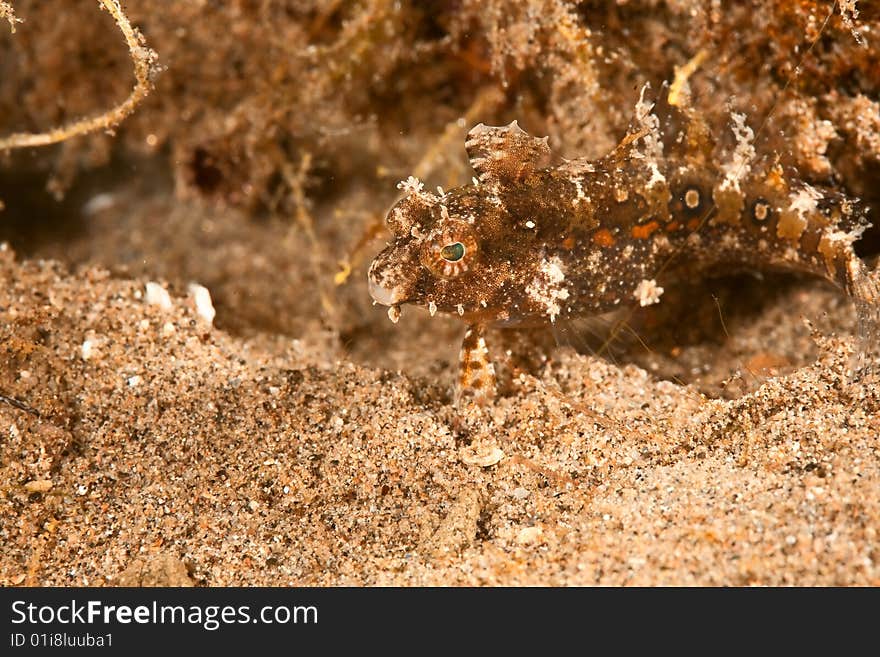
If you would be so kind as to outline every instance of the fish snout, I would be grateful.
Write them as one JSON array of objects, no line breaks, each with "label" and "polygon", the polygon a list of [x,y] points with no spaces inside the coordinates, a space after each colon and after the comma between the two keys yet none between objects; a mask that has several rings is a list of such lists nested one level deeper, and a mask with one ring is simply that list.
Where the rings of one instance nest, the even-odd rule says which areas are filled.
[{"label": "fish snout", "polygon": [[395,306],[406,301],[408,294],[408,286],[395,281],[396,277],[390,275],[389,268],[382,258],[377,258],[372,264],[368,272],[368,286],[370,295],[376,303],[387,306]]}]

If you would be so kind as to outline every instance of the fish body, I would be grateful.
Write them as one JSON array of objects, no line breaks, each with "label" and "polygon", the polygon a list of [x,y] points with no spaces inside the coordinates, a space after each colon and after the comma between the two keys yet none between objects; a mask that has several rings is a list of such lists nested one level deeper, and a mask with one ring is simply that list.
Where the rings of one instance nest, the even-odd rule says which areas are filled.
[{"label": "fish body", "polygon": [[673,105],[665,88],[654,103],[647,100],[643,89],[629,133],[615,150],[598,160],[564,159],[552,154],[546,138],[534,138],[514,123],[502,127],[477,126],[468,133],[465,148],[477,176],[468,184],[441,194],[428,193],[413,177],[401,185],[407,194],[390,210],[387,221],[395,239],[374,260],[367,276],[374,301],[394,307],[407,303],[423,305],[431,311],[458,314],[469,326],[462,349],[459,391],[483,398],[491,396],[495,378],[483,336],[486,327],[553,324],[604,313],[628,304],[650,305],[659,301],[665,288],[677,280],[694,280],[717,271],[775,269],[816,275],[830,281],[856,300],[861,319],[877,321],[878,282],[852,248],[869,223],[858,201],[832,188],[809,185],[772,153],[757,155],[754,134],[743,115],[732,114],[726,134],[715,139],[699,113],[682,100]]}]

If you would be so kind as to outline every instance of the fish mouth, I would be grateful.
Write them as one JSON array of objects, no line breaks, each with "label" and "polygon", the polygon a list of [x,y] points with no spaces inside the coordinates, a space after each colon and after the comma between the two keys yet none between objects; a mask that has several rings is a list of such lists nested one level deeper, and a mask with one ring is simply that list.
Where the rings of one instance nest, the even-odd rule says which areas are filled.
[{"label": "fish mouth", "polygon": [[369,277],[368,282],[369,293],[376,303],[387,306],[396,306],[407,302],[407,290],[402,286],[386,287],[374,281],[372,277]]}]

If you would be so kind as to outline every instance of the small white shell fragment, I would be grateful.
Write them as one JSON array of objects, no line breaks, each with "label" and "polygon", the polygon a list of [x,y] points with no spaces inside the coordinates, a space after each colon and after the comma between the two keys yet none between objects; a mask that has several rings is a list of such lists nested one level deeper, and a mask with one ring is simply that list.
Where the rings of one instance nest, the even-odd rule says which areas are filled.
[{"label": "small white shell fragment", "polygon": [[391,321],[396,324],[398,322],[401,315],[401,310],[399,306],[390,306],[388,309],[388,316]]},{"label": "small white shell fragment", "polygon": [[476,465],[482,467],[490,467],[501,461],[505,455],[501,449],[494,445],[473,445],[463,449],[460,454],[462,462],[471,465]]},{"label": "small white shell fragment", "polygon": [[108,193],[99,193],[94,196],[85,203],[82,208],[82,213],[87,216],[91,216],[108,209],[112,208],[117,202],[115,195]]},{"label": "small white shell fragment", "polygon": [[535,224],[536,225],[534,221],[528,220],[527,222],[526,220],[525,226],[530,229],[535,228]]},{"label": "small white shell fragment", "polygon": [[137,375],[132,376],[127,378],[127,385],[130,387],[135,387],[140,384],[142,380],[141,376]]},{"label": "small white shell fragment", "polygon": [[437,311],[437,307],[435,302],[431,300],[428,304],[428,310],[431,317],[435,315]]},{"label": "small white shell fragment", "polygon": [[214,308],[209,290],[205,287],[196,283],[190,283],[188,287],[188,291],[193,297],[198,315],[204,319],[208,325],[212,325],[216,312]]},{"label": "small white shell fragment", "polygon": [[511,496],[519,500],[524,500],[530,496],[530,491],[522,487],[518,487],[511,492]]},{"label": "small white shell fragment", "polygon": [[464,308],[462,304],[457,304],[456,308],[459,315],[462,316],[464,315]]},{"label": "small white shell fragment", "polygon": [[170,310],[172,307],[172,302],[169,294],[167,290],[159,284],[151,281],[146,283],[145,290],[145,300],[147,304],[156,305],[165,310]]},{"label": "small white shell fragment", "polygon": [[543,529],[534,525],[533,527],[526,527],[520,530],[516,538],[517,544],[526,545],[542,542],[543,536]]},{"label": "small white shell fragment", "polygon": [[94,354],[94,341],[86,339],[81,345],[80,352],[82,360],[89,360]]}]

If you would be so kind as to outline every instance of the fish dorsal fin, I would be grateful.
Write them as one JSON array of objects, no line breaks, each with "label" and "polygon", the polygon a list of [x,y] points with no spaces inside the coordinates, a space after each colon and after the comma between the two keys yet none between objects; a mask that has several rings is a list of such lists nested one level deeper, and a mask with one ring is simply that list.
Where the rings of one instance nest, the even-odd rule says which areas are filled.
[{"label": "fish dorsal fin", "polygon": [[675,93],[675,83],[663,82],[657,92],[653,92],[648,83],[642,89],[627,133],[621,141],[604,159],[612,161],[622,161],[635,157],[640,159],[651,158],[656,161],[662,158],[691,162],[695,165],[704,165],[715,145],[703,116],[691,104],[690,95],[680,91]]},{"label": "fish dorsal fin", "polygon": [[532,171],[549,166],[551,162],[551,152],[547,137],[537,138],[530,135],[519,127],[516,120],[507,125],[495,127],[479,124],[469,131],[465,144],[466,150],[471,164],[481,181],[514,182],[525,177]]},{"label": "fish dorsal fin", "polygon": [[660,129],[664,136],[665,145],[670,152],[682,157],[686,154],[705,160],[714,147],[715,143],[707,123],[701,112],[695,107],[689,81],[709,55],[707,50],[701,50],[682,66],[676,66],[674,78],[662,84],[656,98],[654,110],[660,121]]}]

